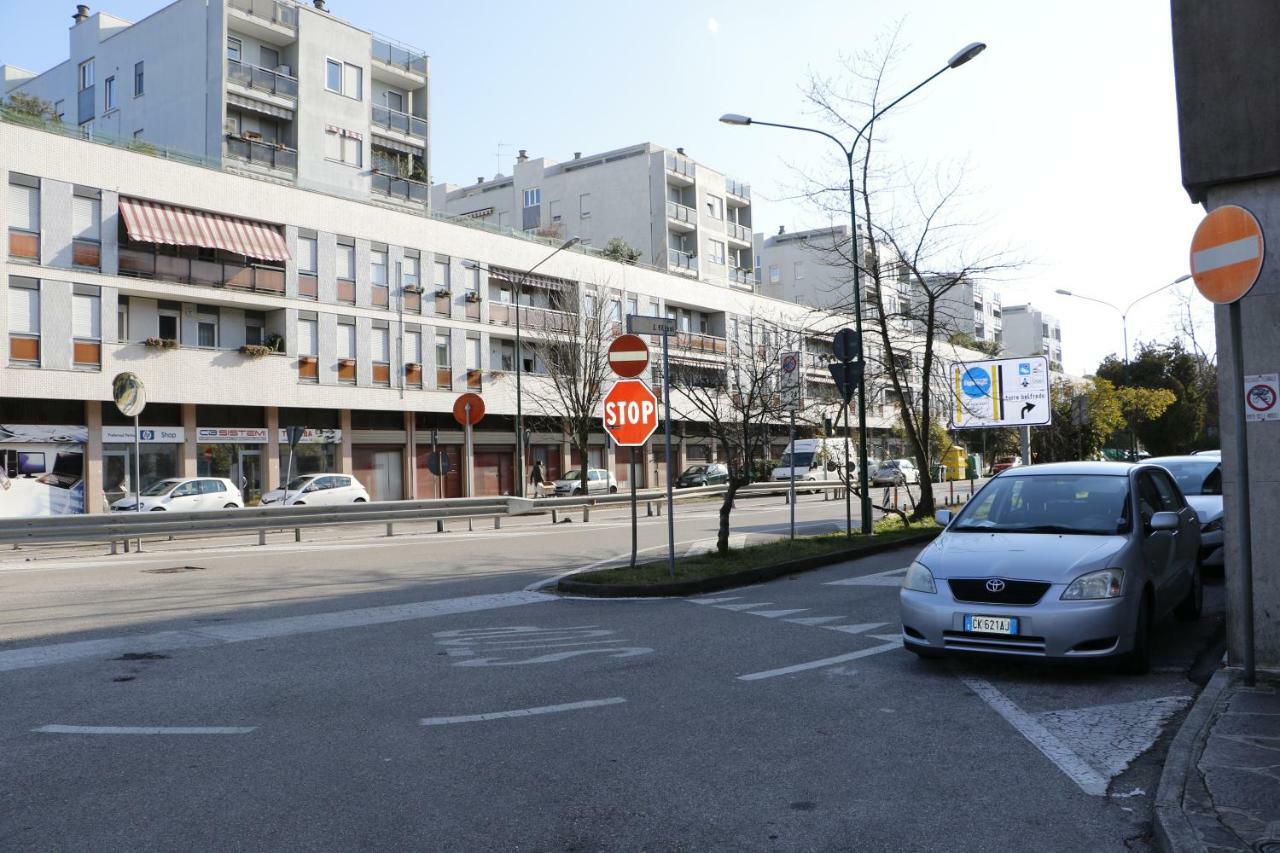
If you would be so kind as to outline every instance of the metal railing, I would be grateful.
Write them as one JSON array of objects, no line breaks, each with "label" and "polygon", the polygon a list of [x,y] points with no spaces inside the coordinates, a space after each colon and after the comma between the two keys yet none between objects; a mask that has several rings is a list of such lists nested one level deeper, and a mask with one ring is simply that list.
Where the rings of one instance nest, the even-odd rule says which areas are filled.
[{"label": "metal railing", "polygon": [[226,152],[229,157],[253,164],[297,174],[298,155],[296,150],[285,146],[228,134],[226,140]]},{"label": "metal railing", "polygon": [[731,221],[726,220],[726,233],[728,237],[744,242],[750,243],[752,239],[752,234],[750,228]]},{"label": "metal railing", "polygon": [[755,281],[753,272],[730,267],[729,272],[730,280],[739,284],[750,285],[754,285]]},{"label": "metal railing", "polygon": [[[571,313],[553,309],[528,306],[521,306],[519,310],[521,327],[526,330],[537,331],[567,332],[573,328],[576,315]],[[497,325],[515,325],[516,306],[510,303],[490,301],[489,308],[489,323]]]},{"label": "metal railing", "polygon": [[751,184],[726,177],[726,192],[730,195],[746,199],[750,199],[751,195],[750,185]]},{"label": "metal railing", "polygon": [[695,177],[695,166],[693,162],[686,158],[677,154],[667,153],[665,158],[667,171],[687,177],[691,179]]},{"label": "metal railing", "polygon": [[694,256],[690,253],[675,249],[668,249],[668,260],[669,266],[673,268],[689,270],[696,273],[699,267]]},{"label": "metal railing", "polygon": [[678,332],[671,342],[671,346],[675,349],[720,354],[727,353],[727,339],[709,334],[686,332]]},{"label": "metal railing", "polygon": [[427,137],[427,121],[416,116],[374,104],[371,109],[372,116],[371,120],[374,125],[392,130],[408,135],[424,139]]},{"label": "metal railing", "polygon": [[275,0],[228,0],[228,7],[253,17],[262,19],[267,22],[293,29],[297,29],[298,17],[297,7]]},{"label": "metal railing", "polygon": [[697,209],[674,201],[666,201],[666,214],[668,218],[679,222],[697,225]]},{"label": "metal railing", "polygon": [[247,290],[282,295],[286,292],[284,268],[252,264],[225,263],[164,254],[121,246],[118,251],[118,269],[121,276],[164,280],[197,285]]},{"label": "metal railing", "polygon": [[298,94],[298,79],[279,72],[228,58],[227,63],[228,80],[249,89],[296,100]]},{"label": "metal railing", "polygon": [[409,73],[425,76],[427,72],[427,55],[423,52],[405,45],[396,43],[392,40],[378,36],[373,37],[371,53],[373,59],[384,64]]},{"label": "metal railing", "polygon": [[371,177],[371,188],[374,193],[426,205],[428,198],[429,188],[427,184],[375,171]]}]

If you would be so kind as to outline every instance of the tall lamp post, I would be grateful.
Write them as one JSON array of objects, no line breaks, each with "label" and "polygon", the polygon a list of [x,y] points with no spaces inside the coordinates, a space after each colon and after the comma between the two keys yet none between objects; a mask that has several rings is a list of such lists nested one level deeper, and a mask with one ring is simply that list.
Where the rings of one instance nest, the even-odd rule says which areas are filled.
[{"label": "tall lamp post", "polygon": [[[848,172],[848,186],[853,254],[853,277],[855,327],[858,337],[858,361],[864,362],[861,271],[862,258],[856,211],[856,191],[854,177],[854,162],[856,147],[879,117],[948,70],[961,67],[986,49],[985,43],[975,42],[964,47],[947,61],[946,65],[872,115],[857,133],[848,146],[831,133],[815,128],[762,121],[741,114],[727,113],[719,118],[722,123],[738,126],[756,125],[816,133],[829,139],[839,147],[847,162]],[[872,531],[871,504],[868,479],[865,373],[857,381],[859,438],[858,445],[858,461],[862,534],[869,535]]]},{"label": "tall lamp post", "polygon": [[[1117,312],[1121,317],[1124,353],[1123,368],[1123,379],[1126,386],[1130,383],[1130,363],[1129,342],[1127,331],[1127,317],[1129,312],[1140,302],[1167,289],[1190,279],[1191,274],[1185,274],[1168,283],[1135,299],[1123,310],[1112,303],[1065,289],[1056,289],[1055,294],[1076,298],[1105,306]],[[1137,461],[1136,435],[1131,414],[1127,418],[1130,443],[1130,461]]]},{"label": "tall lamp post", "polygon": [[[522,352],[521,297],[524,284],[536,269],[560,252],[580,243],[580,237],[574,236],[566,240],[557,248],[521,274],[518,280],[513,284],[514,296],[515,330],[515,370],[516,388],[515,441],[516,492],[518,497],[526,497],[524,464],[526,435],[523,426],[522,401]],[[482,268],[479,263],[474,262],[467,265],[476,269]]]}]

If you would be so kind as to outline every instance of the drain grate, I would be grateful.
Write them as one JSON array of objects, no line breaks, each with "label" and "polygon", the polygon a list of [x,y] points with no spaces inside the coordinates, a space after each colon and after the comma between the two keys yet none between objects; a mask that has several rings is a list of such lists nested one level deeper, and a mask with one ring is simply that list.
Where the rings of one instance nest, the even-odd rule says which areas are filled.
[{"label": "drain grate", "polygon": [[168,567],[155,569],[141,570],[143,573],[164,574],[170,574],[195,571],[201,571],[206,570],[202,567],[192,566],[178,566],[174,567]]}]

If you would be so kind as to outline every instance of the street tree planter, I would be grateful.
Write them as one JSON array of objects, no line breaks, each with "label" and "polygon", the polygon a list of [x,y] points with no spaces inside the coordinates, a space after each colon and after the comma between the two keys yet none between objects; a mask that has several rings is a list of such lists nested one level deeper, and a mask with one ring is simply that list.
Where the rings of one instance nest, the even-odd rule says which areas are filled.
[{"label": "street tree planter", "polygon": [[175,349],[179,348],[179,343],[176,339],[153,337],[149,337],[143,342],[146,347],[154,349]]}]

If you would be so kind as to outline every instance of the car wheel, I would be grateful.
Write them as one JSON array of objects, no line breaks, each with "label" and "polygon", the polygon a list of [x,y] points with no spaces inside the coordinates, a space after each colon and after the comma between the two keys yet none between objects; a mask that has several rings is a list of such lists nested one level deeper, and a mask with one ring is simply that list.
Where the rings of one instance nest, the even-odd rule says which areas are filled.
[{"label": "car wheel", "polygon": [[618,492],[618,488],[616,486],[612,486],[608,489],[610,494],[615,494]]},{"label": "car wheel", "polygon": [[306,506],[305,501],[296,501],[290,505],[294,506]]},{"label": "car wheel", "polygon": [[923,647],[913,644],[904,643],[904,647],[922,660],[938,660],[943,658],[944,654],[941,650],[932,648]]},{"label": "car wheel", "polygon": [[1152,619],[1150,596],[1144,594],[1139,610],[1136,623],[1133,649],[1122,658],[1122,670],[1131,675],[1143,675],[1150,671],[1151,663]]},{"label": "car wheel", "polygon": [[1195,621],[1200,617],[1203,603],[1203,585],[1201,571],[1198,563],[1194,570],[1191,586],[1186,596],[1177,606],[1175,610],[1175,617],[1181,621]]},{"label": "car wheel", "polygon": [[224,505],[223,509],[234,509],[239,507],[236,504],[232,503],[227,503],[229,504]]},{"label": "car wheel", "polygon": [[575,496],[580,496],[584,493],[580,487],[579,488],[575,488],[572,493]]},{"label": "car wheel", "polygon": [[149,511],[154,512],[158,512],[165,511],[163,507],[154,507]]},{"label": "car wheel", "polygon": [[365,503],[367,502],[365,498],[361,498],[357,497],[353,502],[354,503]]}]

